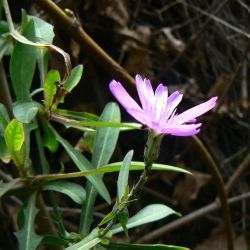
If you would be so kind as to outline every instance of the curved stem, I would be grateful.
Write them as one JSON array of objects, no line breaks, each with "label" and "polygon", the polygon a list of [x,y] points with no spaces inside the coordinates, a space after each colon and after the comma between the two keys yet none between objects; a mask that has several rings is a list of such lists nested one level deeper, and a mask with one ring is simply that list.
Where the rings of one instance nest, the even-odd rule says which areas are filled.
[{"label": "curved stem", "polygon": [[222,175],[221,174],[218,167],[215,162],[211,155],[206,148],[200,139],[196,136],[192,136],[194,142],[200,154],[206,162],[209,167],[209,169],[211,173],[216,184],[219,197],[224,218],[225,225],[225,229],[227,234],[227,240],[228,248],[229,250],[233,250],[234,249],[233,238],[233,228],[231,218],[230,208],[227,201],[227,193]]}]

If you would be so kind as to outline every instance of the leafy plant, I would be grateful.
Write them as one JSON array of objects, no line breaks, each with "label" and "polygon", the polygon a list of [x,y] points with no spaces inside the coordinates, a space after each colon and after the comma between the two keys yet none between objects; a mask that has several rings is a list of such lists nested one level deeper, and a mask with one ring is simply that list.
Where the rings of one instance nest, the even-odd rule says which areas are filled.
[{"label": "leafy plant", "polygon": [[[154,137],[150,136],[150,143],[154,142],[153,147],[148,141],[145,151],[145,162],[132,161],[133,150],[129,151],[121,162],[110,162],[117,145],[119,134],[133,129],[137,130],[143,127],[138,123],[121,123],[120,110],[116,103],[108,103],[100,116],[86,112],[78,112],[62,108],[65,98],[78,84],[83,74],[83,65],[78,65],[71,69],[71,63],[69,55],[60,48],[53,44],[54,33],[53,26],[37,17],[27,15],[25,11],[22,12],[22,24],[13,24],[7,0],[2,0],[7,22],[1,20],[0,56],[10,56],[10,84],[13,89],[13,102],[11,108],[12,112],[8,114],[4,103],[0,103],[0,158],[11,169],[16,168],[20,175],[0,182],[0,195],[2,199],[11,195],[18,197],[21,204],[20,209],[19,228],[16,235],[20,249],[36,249],[41,244],[45,245],[62,246],[69,250],[90,249],[96,247],[104,249],[181,249],[185,248],[162,245],[118,244],[112,242],[112,235],[123,232],[128,236],[130,228],[136,227],[162,219],[170,215],[181,215],[164,204],[152,204],[145,207],[132,216],[129,215],[129,207],[138,196],[138,191],[143,187],[150,171],[174,171],[184,173],[189,173],[182,168],[155,163],[160,141]],[[74,206],[78,205],[82,208],[79,220],[79,231],[69,232],[65,229],[64,219],[60,210],[58,198],[62,194],[70,198],[69,204],[73,201]],[[94,217],[94,208],[98,195],[110,205],[113,192],[103,176],[118,171],[117,187],[114,206],[110,210],[99,222],[98,226],[93,225]],[[90,158],[81,152],[59,133],[59,130],[55,123],[63,124],[67,128],[73,128],[81,132],[86,140],[91,153]],[[59,147],[67,153],[73,168],[73,164],[77,171],[70,172],[58,160],[57,165],[61,164],[61,171],[51,165],[50,156],[56,153]],[[60,76],[59,70],[50,68],[49,58],[53,55],[49,52],[55,52],[63,57],[65,65],[64,75]],[[142,175],[135,185],[130,185],[131,171],[142,171]],[[37,221],[37,212],[42,213],[40,220],[49,230],[43,233]],[[35,89],[34,78],[37,69],[41,85]],[[48,211],[48,204],[52,206],[54,212]],[[37,157],[32,156],[33,151]]]}]

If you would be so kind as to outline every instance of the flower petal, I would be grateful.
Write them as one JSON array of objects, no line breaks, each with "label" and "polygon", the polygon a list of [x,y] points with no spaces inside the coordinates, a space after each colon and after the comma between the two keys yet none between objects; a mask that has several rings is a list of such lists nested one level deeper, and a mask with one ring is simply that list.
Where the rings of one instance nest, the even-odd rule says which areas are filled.
[{"label": "flower petal", "polygon": [[152,86],[149,80],[145,79],[143,80],[141,76],[140,75],[136,75],[135,79],[136,81],[136,86],[137,90],[142,106],[143,110],[147,113],[150,114],[153,112],[152,109],[154,105],[154,94]]},{"label": "flower petal", "polygon": [[194,135],[198,133],[199,133],[201,125],[203,124],[199,123],[198,124],[194,124],[180,125],[175,125],[167,126],[166,128],[162,129],[162,133],[164,133],[179,136],[187,136]]},{"label": "flower petal", "polygon": [[168,91],[167,87],[166,87],[161,84],[156,88],[155,95],[154,113],[154,116],[151,118],[154,119],[156,121],[160,122],[165,109],[167,104],[168,98]]},{"label": "flower petal", "polygon": [[180,91],[175,91],[175,92],[171,94],[168,98],[166,106],[164,113],[164,120],[167,124],[167,121],[170,117],[174,111],[175,109],[181,101],[183,96],[184,95],[179,92]]},{"label": "flower petal", "polygon": [[190,109],[180,114],[175,117],[173,123],[182,124],[192,120],[201,115],[212,109],[216,104],[217,97],[212,97],[211,99],[206,102],[205,102]]},{"label": "flower petal", "polygon": [[141,108],[128,93],[123,87],[120,82],[118,82],[114,80],[112,80],[109,85],[110,90],[114,96],[127,111],[129,113],[130,113],[129,110],[136,110],[142,112],[142,110]]}]

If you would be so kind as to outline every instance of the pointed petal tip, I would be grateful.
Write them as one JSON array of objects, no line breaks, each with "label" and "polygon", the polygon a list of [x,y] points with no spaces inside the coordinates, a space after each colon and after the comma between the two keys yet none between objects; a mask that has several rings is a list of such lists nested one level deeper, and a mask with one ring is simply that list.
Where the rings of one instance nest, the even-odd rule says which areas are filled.
[{"label": "pointed petal tip", "polygon": [[137,74],[135,77],[136,83],[144,82],[143,81],[143,80],[141,76],[142,75]]},{"label": "pointed petal tip", "polygon": [[112,87],[116,85],[118,82],[117,81],[113,79],[114,80],[110,80],[112,81],[109,83],[110,88],[112,85]]}]

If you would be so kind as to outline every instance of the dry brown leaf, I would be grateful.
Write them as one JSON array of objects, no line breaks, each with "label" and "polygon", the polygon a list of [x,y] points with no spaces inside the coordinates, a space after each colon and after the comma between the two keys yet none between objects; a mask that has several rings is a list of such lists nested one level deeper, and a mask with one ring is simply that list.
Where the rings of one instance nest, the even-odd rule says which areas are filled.
[{"label": "dry brown leaf", "polygon": [[192,175],[185,175],[184,178],[179,181],[175,187],[173,198],[179,202],[183,207],[188,207],[191,202],[196,199],[199,192],[201,188],[208,184],[211,179],[210,175],[194,171],[192,171]]}]

